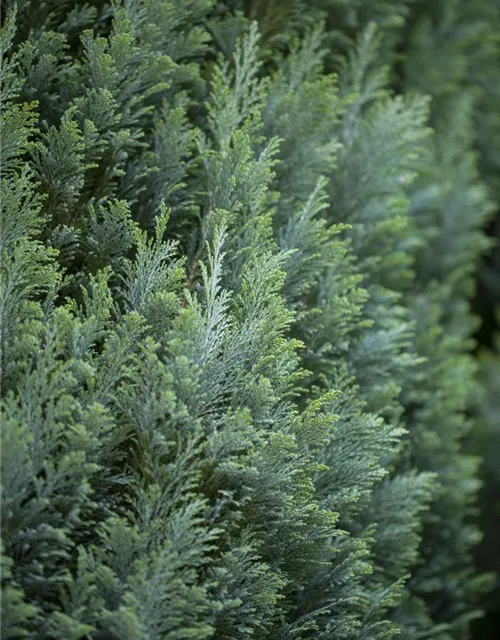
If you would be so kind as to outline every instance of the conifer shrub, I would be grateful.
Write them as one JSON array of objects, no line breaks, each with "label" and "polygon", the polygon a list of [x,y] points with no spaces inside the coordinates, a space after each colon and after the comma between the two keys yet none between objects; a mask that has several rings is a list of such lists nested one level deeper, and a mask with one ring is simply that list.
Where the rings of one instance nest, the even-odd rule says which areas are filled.
[{"label": "conifer shrub", "polygon": [[[466,639],[490,577],[474,570],[472,550],[480,538],[476,505],[480,451],[470,454],[462,444],[475,428],[471,413],[477,383],[472,348],[476,322],[469,309],[476,263],[489,245],[481,229],[493,209],[492,170],[484,186],[480,171],[495,163],[480,126],[482,67],[464,68],[471,39],[457,27],[469,15],[452,20],[455,3],[445,3],[442,17],[424,2],[215,2],[211,0],[94,0],[84,3],[3,1],[1,138],[2,362],[2,637],[62,640],[301,639]],[[451,68],[423,64],[422,52],[435,56],[444,49]],[[494,35],[478,59],[493,68]],[[489,34],[485,8],[480,31]]]}]

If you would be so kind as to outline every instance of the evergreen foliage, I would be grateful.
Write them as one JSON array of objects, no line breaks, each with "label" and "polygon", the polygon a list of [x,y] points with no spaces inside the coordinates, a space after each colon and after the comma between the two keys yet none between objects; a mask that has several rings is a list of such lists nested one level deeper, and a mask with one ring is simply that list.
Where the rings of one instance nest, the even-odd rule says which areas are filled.
[{"label": "evergreen foliage", "polygon": [[[480,539],[476,504],[481,447],[470,454],[463,447],[478,423],[488,439],[496,410],[486,395],[477,403],[478,389],[493,388],[497,368],[486,364],[478,384],[472,351],[477,323],[469,308],[477,260],[490,247],[481,229],[493,210],[497,159],[486,138],[498,132],[493,78],[498,47],[487,2],[399,2],[151,0],[92,0],[86,3],[2,1],[1,191],[2,427],[2,637],[56,640],[307,639],[379,640],[397,635],[405,639],[465,640],[491,577],[474,569],[472,551]],[[475,400],[482,419],[470,417]]]}]

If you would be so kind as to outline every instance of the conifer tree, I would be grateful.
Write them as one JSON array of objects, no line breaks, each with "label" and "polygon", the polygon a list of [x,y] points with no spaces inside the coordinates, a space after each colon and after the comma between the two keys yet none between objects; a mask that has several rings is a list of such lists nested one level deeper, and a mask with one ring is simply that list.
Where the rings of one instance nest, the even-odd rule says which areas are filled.
[{"label": "conifer tree", "polygon": [[[472,334],[477,325],[470,312],[467,301],[473,293],[473,276],[478,256],[488,246],[480,230],[492,210],[492,204],[479,176],[475,144],[476,94],[478,83],[475,76],[477,59],[471,58],[468,70],[468,55],[473,52],[480,59],[488,56],[488,41],[475,49],[488,24],[481,21],[481,7],[468,9],[467,3],[444,3],[440,6],[422,8],[424,15],[416,16],[404,69],[404,78],[408,86],[433,95],[431,121],[435,130],[430,171],[422,174],[412,195],[413,216],[425,241],[416,257],[419,280],[415,308],[418,338],[427,362],[423,368],[422,384],[414,386],[409,402],[415,427],[411,430],[421,442],[414,449],[418,467],[443,470],[438,498],[426,523],[433,546],[428,548],[430,554],[414,579],[414,590],[427,600],[431,617],[443,625],[443,637],[466,637],[474,599],[482,591],[481,579],[473,575],[471,548],[479,539],[477,528],[471,525],[472,506],[478,489],[477,474],[478,459],[465,454],[461,449],[472,424],[464,412],[470,410],[474,385],[474,363],[467,351],[472,348]],[[422,416],[433,423],[432,437],[422,433]],[[441,62],[431,68],[425,66],[424,55]],[[440,327],[438,334],[428,320],[433,316]]]},{"label": "conifer tree", "polygon": [[[457,28],[472,14],[489,34],[481,1],[475,13],[449,2],[441,13],[423,2],[214,2],[210,0],[94,0],[86,3],[6,1],[2,40],[2,345],[2,626],[5,638],[145,640],[268,638],[301,639],[466,638],[485,579],[472,570],[471,550],[479,535],[473,517],[479,458],[464,454],[475,373],[470,351],[475,323],[469,310],[474,265],[487,244],[480,229],[492,207],[477,170],[480,166],[493,186],[495,159],[484,147],[485,131],[496,130],[492,114],[482,130],[473,91],[492,72],[493,36],[466,70],[461,64],[475,38]],[[446,86],[448,67],[420,69],[422,51],[446,52],[455,74]],[[405,45],[408,55],[401,69],[397,52]],[[476,141],[484,148],[479,163],[473,149]]]}]

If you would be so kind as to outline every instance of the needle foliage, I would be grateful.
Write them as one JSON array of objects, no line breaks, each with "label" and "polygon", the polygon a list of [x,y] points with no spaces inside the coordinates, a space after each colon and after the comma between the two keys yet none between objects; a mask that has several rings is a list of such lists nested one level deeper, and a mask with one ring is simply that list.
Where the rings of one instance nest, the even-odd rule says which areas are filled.
[{"label": "needle foliage", "polygon": [[[478,387],[472,340],[477,323],[470,310],[477,260],[490,247],[482,228],[494,209],[496,157],[486,140],[498,123],[490,104],[498,43],[485,2],[457,2],[411,2],[144,0],[69,2],[2,1],[1,207],[2,411],[2,638],[57,640],[307,639],[380,640],[398,635],[406,640],[466,640],[491,577],[475,570],[471,552],[480,539],[476,509],[481,451],[463,447],[477,427],[472,415]],[[490,400],[483,400],[480,426],[491,425]]]}]

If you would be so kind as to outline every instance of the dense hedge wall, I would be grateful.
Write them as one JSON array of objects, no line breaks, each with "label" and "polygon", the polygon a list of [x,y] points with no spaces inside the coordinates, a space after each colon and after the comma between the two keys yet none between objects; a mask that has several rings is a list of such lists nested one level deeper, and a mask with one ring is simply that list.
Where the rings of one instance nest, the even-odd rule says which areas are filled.
[{"label": "dense hedge wall", "polygon": [[465,640],[495,584],[486,562],[475,566],[473,551],[491,522],[478,514],[478,491],[485,477],[484,515],[492,499],[486,490],[499,481],[490,457],[481,462],[499,432],[494,429],[496,356],[483,355],[479,373],[473,353],[480,320],[470,311],[479,261],[492,247],[484,231],[499,201],[497,141],[500,137],[499,4],[485,0],[342,1],[93,0],[88,2],[9,0],[2,2],[2,519],[2,637],[64,640],[297,639],[348,639]]}]

